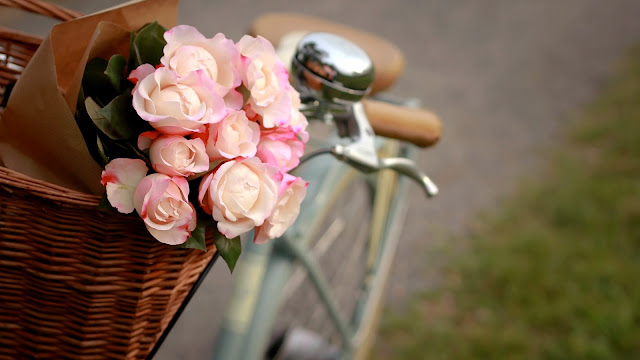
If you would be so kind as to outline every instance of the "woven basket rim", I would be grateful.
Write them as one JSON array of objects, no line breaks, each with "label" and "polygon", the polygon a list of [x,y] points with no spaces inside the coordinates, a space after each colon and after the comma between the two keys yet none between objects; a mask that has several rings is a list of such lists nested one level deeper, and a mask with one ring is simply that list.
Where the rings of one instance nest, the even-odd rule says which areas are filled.
[{"label": "woven basket rim", "polygon": [[28,191],[34,195],[40,197],[50,200],[86,206],[98,206],[102,197],[74,190],[42,180],[36,179],[29,176],[8,168],[0,166],[0,186],[4,187],[12,191],[12,189],[18,189]]}]

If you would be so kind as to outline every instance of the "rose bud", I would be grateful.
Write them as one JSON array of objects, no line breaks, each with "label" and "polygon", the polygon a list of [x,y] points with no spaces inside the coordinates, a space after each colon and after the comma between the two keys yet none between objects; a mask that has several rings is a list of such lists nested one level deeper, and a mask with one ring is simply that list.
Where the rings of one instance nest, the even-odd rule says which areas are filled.
[{"label": "rose bud", "polygon": [[181,136],[169,135],[163,135],[154,140],[150,147],[150,159],[153,167],[157,172],[172,176],[182,176],[186,177],[209,170],[209,158],[206,152],[205,145],[201,139],[187,139]]},{"label": "rose bud", "polygon": [[203,134],[196,135],[206,141],[206,151],[212,161],[242,157],[246,158],[252,157],[256,154],[258,142],[260,141],[260,128],[258,124],[248,120],[244,111],[232,111],[229,116],[218,123],[209,125],[207,131]]},{"label": "rose bud", "polygon": [[135,209],[144,221],[146,227],[152,236],[159,241],[171,245],[176,245],[184,243],[196,226],[196,216],[195,209],[192,204],[188,202],[189,187],[186,179],[178,176],[172,177],[158,173],[149,175],[142,179],[136,188],[134,194]]}]

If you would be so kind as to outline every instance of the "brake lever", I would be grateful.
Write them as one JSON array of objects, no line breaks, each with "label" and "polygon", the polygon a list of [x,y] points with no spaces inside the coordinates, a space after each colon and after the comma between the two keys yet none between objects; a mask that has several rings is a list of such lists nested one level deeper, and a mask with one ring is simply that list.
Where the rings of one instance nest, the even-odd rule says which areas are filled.
[{"label": "brake lever", "polygon": [[362,147],[352,146],[356,143],[345,146],[339,145],[334,145],[331,150],[331,154],[340,160],[359,170],[367,173],[376,172],[385,169],[390,169],[409,177],[421,185],[428,197],[432,197],[438,194],[439,190],[436,184],[422,171],[417,167],[414,161],[406,158],[380,158],[375,155],[375,159],[362,152]]},{"label": "brake lever", "polygon": [[407,176],[411,178],[421,185],[425,191],[428,197],[433,197],[438,194],[439,190],[436,184],[423,172],[417,167],[414,161],[406,158],[381,158],[379,162],[379,170],[386,169],[392,169],[399,173]]}]

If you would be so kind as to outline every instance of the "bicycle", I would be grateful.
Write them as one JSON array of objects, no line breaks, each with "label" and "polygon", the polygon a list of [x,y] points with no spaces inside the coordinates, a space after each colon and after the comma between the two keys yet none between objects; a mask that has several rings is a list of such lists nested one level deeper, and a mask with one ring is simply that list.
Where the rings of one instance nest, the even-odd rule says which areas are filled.
[{"label": "bicycle", "polygon": [[[409,140],[422,146],[432,145],[439,136],[439,121],[435,115],[421,110],[409,110],[379,102],[360,102],[374,81],[371,61],[362,50],[343,38],[326,33],[289,33],[300,29],[301,23],[309,24],[305,17],[278,14],[265,16],[256,22],[254,33],[274,32],[269,41],[296,44],[295,51],[280,48],[281,53],[292,55],[294,84],[301,93],[304,113],[311,119],[321,120],[310,131],[312,137],[321,126],[337,129],[336,137],[313,139],[308,144],[312,151],[307,153],[296,172],[311,183],[297,223],[281,238],[262,245],[256,245],[248,241],[234,279],[235,286],[215,348],[214,359],[303,359],[364,358],[370,347],[405,213],[409,178],[419,182],[429,197],[435,195],[439,189],[409,159],[415,155],[415,149],[405,143],[374,136],[366,113],[377,115],[374,128],[385,136]],[[373,83],[374,89],[388,87],[400,71],[381,69],[387,84]],[[336,25],[328,22],[315,22],[306,29],[331,31]],[[362,223],[355,218],[358,213],[348,211],[349,206],[364,210]],[[349,260],[336,266],[336,256],[343,256]],[[380,46],[382,40],[369,40],[368,46]],[[310,301],[320,305],[308,310]],[[391,127],[387,122],[393,115]],[[347,265],[352,271],[343,271]]]},{"label": "bicycle", "polygon": [[[285,237],[263,246],[249,244],[237,271],[237,287],[233,296],[237,300],[228,312],[228,320],[221,333],[217,358],[261,358],[265,351],[274,357],[295,356],[298,350],[306,351],[301,356],[306,356],[308,348],[299,346],[297,339],[306,339],[329,356],[362,356],[372,329],[397,242],[397,235],[404,211],[402,198],[407,189],[407,179],[392,172],[382,172],[378,175],[363,176],[351,166],[363,171],[372,171],[382,167],[389,167],[408,174],[423,182],[428,192],[434,193],[436,189],[404,158],[412,155],[413,149],[394,142],[374,140],[372,129],[365,120],[364,112],[378,116],[373,126],[379,134],[429,145],[439,136],[439,121],[430,113],[404,110],[379,103],[355,101],[366,93],[370,84],[360,78],[355,92],[333,91],[331,80],[307,68],[301,72],[329,85],[315,90],[327,90],[341,101],[325,101],[324,92],[303,94],[309,117],[333,118],[341,135],[351,140],[314,154],[331,153],[343,161],[337,162],[327,157],[313,157],[299,169],[302,176],[312,182],[307,201],[298,222]],[[309,284],[303,282],[305,272],[295,268],[294,259],[299,259],[306,267],[318,288],[331,319],[337,324],[337,331],[327,330],[345,347],[343,352],[307,332],[297,330],[292,326],[272,325],[280,298],[297,299],[295,292],[304,292]],[[341,291],[351,303],[347,306],[332,296],[325,281],[313,259],[314,255],[331,261],[331,255],[348,254],[338,246],[354,245],[354,265],[362,265],[364,270],[353,276],[350,283],[365,285],[354,289],[363,294],[357,297]],[[0,57],[7,64],[9,79],[3,78],[0,90],[7,91],[40,43],[40,38],[8,31]],[[61,20],[69,20],[79,17],[81,13],[65,10],[36,0],[7,1],[0,5],[21,8]],[[331,30],[336,27],[322,22],[313,24],[303,17],[271,18],[271,24],[280,23],[284,28],[303,23],[308,30]],[[356,220],[349,221],[339,212],[347,209],[345,199],[352,205],[357,201],[362,209],[372,209],[362,216],[368,220],[365,227]],[[79,345],[96,354],[113,343],[109,340],[92,341]],[[387,85],[377,77],[372,86],[375,91],[389,85],[400,72],[397,68],[387,72]],[[340,233],[351,230],[356,241],[335,241]],[[144,339],[144,346],[156,340],[154,335]],[[397,160],[384,162],[378,159],[399,156]],[[316,254],[310,253],[303,245],[314,246]],[[94,202],[75,198],[83,206]],[[35,334],[37,343],[49,337]],[[347,280],[346,276],[333,276],[332,280]],[[133,330],[139,333],[146,324],[142,323]],[[369,35],[370,44],[382,44]],[[324,314],[312,314],[312,323]],[[271,328],[290,331],[272,333]],[[364,72],[365,78],[370,80],[371,72]],[[49,329],[59,330],[49,321]],[[346,318],[353,318],[352,325],[347,324]],[[47,351],[60,351],[51,345]],[[301,69],[310,64],[301,61]],[[422,127],[423,131],[415,131],[416,126]],[[34,181],[21,179],[30,185]],[[14,184],[12,177],[7,184]],[[326,227],[324,234],[317,234]],[[332,340],[328,333],[325,340]],[[328,264],[337,269],[334,262]],[[344,94],[349,98],[340,100]]]}]

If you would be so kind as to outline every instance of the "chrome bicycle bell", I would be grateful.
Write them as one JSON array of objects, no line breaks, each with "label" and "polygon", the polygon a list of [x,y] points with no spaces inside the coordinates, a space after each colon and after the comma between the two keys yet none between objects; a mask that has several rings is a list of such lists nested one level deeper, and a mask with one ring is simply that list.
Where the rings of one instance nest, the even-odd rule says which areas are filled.
[{"label": "chrome bicycle bell", "polygon": [[337,103],[354,102],[358,101],[369,92],[374,78],[374,69],[372,61],[366,52],[352,42],[342,37],[333,34],[317,32],[306,35],[297,45],[296,52],[292,62],[293,81],[303,97],[310,97],[316,100],[322,100]]}]

